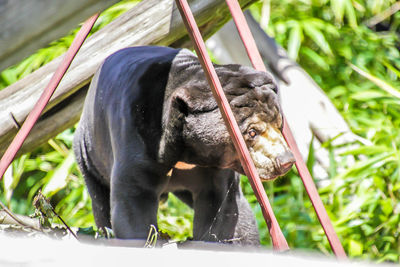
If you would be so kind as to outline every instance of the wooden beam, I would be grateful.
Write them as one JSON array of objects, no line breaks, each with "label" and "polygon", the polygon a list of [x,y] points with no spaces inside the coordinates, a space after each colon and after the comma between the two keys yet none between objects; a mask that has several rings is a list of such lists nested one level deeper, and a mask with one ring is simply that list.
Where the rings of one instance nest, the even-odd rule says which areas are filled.
[{"label": "wooden beam", "polygon": [[[91,36],[85,43],[76,57],[69,70],[53,96],[47,108],[43,117],[34,128],[18,154],[24,153],[41,144],[78,121],[80,114],[85,93],[76,93],[89,83],[95,71],[106,57],[116,51],[125,47],[143,45],[161,45],[179,47],[190,45],[184,26],[173,0],[145,0]],[[22,124],[54,72],[61,60],[61,56],[10,86],[0,91],[0,144],[0,153],[3,153],[17,132],[17,124]],[[224,0],[194,0],[189,2],[204,37],[210,36],[231,18]],[[256,0],[240,0],[241,5],[244,9]],[[70,101],[75,105],[63,105],[62,101]]]},{"label": "wooden beam", "polygon": [[95,13],[104,9],[119,1],[120,0],[71,0],[67,1],[63,0],[15,0],[11,1],[0,1],[0,71],[20,61],[51,42],[65,35],[72,29],[87,18]]}]

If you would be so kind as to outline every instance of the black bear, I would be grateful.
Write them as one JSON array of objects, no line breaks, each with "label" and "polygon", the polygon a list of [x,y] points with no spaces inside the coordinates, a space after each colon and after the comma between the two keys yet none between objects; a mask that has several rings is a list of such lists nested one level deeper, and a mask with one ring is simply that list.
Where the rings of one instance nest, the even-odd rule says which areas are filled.
[{"label": "black bear", "polygon": [[[117,238],[134,239],[143,239],[147,237],[150,225],[157,226],[157,210],[161,194],[171,192],[194,209],[193,236],[194,240],[255,244],[259,243],[258,232],[254,216],[240,188],[239,175],[243,170],[216,103],[197,57],[188,50],[153,46],[124,48],[106,59],[93,78],[86,98],[82,115],[74,137],[74,149],[78,164],[84,176],[93,204],[93,212],[97,226],[112,228]],[[262,179],[269,180],[286,173],[292,166],[294,159],[282,136],[282,117],[278,101],[277,88],[270,74],[232,63],[231,65],[214,65],[255,164]],[[191,169],[181,169],[175,166],[179,162],[196,165]]]}]

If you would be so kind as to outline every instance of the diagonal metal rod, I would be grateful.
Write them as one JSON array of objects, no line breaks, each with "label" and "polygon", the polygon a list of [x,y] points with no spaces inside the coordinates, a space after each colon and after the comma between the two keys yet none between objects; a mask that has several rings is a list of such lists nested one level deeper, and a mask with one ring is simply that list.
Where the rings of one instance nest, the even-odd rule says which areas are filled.
[{"label": "diagonal metal rod", "polygon": [[288,250],[289,248],[285,238],[274,215],[272,208],[269,202],[263,186],[259,177],[244,140],[225,95],[215,70],[207,53],[205,45],[190,8],[186,0],[176,0],[178,8],[180,12],[185,25],[193,43],[199,59],[218,105],[237,152],[238,152],[243,169],[249,180],[258,201],[260,205],[265,219],[269,229],[274,249],[280,251]]},{"label": "diagonal metal rod", "polygon": [[[296,142],[285,118],[284,117],[285,124],[284,122],[283,135],[294,155],[296,160],[295,164],[311,201],[316,212],[318,218],[324,230],[333,251],[338,258],[348,258],[335,231],[319,195],[310,173],[305,164],[299,150]],[[255,69],[262,71],[266,71],[266,69],[248,25],[240,6],[237,0],[225,0],[229,8],[248,55]]]},{"label": "diagonal metal rod", "polygon": [[6,170],[12,162],[23,143],[35,124],[54,92],[66,72],[75,56],[92,28],[99,15],[99,12],[90,18],[84,23],[67,52],[63,60],[52,77],[49,83],[43,92],[33,109],[28,116],[22,126],[2,157],[0,161],[0,180],[1,180]]}]

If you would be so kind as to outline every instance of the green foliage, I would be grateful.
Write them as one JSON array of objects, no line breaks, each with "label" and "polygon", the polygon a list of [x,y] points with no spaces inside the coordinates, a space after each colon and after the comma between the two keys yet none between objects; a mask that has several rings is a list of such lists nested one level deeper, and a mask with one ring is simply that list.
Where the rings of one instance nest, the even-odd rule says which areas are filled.
[{"label": "green foliage", "polygon": [[[74,128],[67,130],[34,151],[24,155],[14,161],[4,177],[0,191],[0,200],[4,201],[16,213],[29,215],[34,213],[32,202],[38,190],[42,189],[43,193],[49,198],[56,211],[70,226],[83,227],[94,225],[94,220],[91,211],[91,200],[85,187],[83,179],[75,161],[71,147],[73,138]],[[79,28],[70,32],[67,36],[53,42],[47,47],[41,49],[18,64],[7,69],[0,73],[0,89],[6,87],[66,52]],[[124,0],[102,12],[91,32],[97,31],[127,10],[137,4],[140,0]]]},{"label": "green foliage", "polygon": [[[398,31],[399,33],[400,14],[395,14],[383,23],[392,22],[389,30],[378,32],[366,26],[368,19],[390,7],[395,1],[312,0],[308,1],[272,0],[270,24],[266,31],[271,35],[288,51],[288,55],[302,66],[324,90],[349,124],[353,132],[361,137],[371,141],[373,145],[359,143],[359,147],[342,153],[343,159],[336,163],[332,161],[330,167],[331,183],[319,190],[324,204],[349,257],[376,259],[380,261],[399,261],[400,249],[400,205],[400,154],[398,148],[400,144],[400,89],[399,73],[400,64]],[[276,215],[290,246],[311,249],[315,248],[325,252],[331,250],[296,174],[292,173],[268,186]],[[261,2],[251,8],[254,15],[260,19]],[[349,155],[355,156],[355,164],[348,164],[344,158]],[[332,152],[337,148],[329,143],[324,145]],[[264,242],[270,244],[267,237]]]},{"label": "green foliage", "polygon": [[[399,95],[400,75],[399,38],[400,12],[393,15],[384,23],[391,22],[389,30],[378,32],[366,26],[366,21],[387,8],[396,1],[338,0],[270,0],[272,10],[267,31],[287,50],[290,57],[298,62],[324,90],[349,124],[353,132],[371,143],[359,142],[357,148],[349,146],[336,163],[333,154],[338,148],[328,141],[324,146],[330,151],[329,183],[319,188],[320,195],[346,251],[350,257],[398,262],[400,253],[400,151],[400,101]],[[40,188],[69,226],[88,227],[94,225],[90,202],[82,177],[73,159],[71,145],[74,129],[69,129],[36,150],[15,160],[3,180],[0,197],[16,213],[33,214],[32,199]],[[297,172],[293,170],[284,177],[264,185],[279,223],[291,247],[322,252],[330,255],[331,250]],[[183,240],[192,234],[192,224],[193,212],[171,194],[168,201],[159,205],[159,226],[174,239]],[[64,52],[72,41],[74,30],[71,35],[54,42],[47,48],[42,49],[21,63],[0,73],[0,88],[11,84]],[[262,214],[246,178],[242,177],[242,186],[245,194],[255,211],[263,244],[271,248],[271,241]],[[123,1],[104,13],[96,25],[96,31],[137,1]],[[261,2],[250,7],[256,18],[260,20]],[[312,166],[315,160],[312,145],[307,165]],[[350,163],[345,159],[350,155],[354,157],[356,163]]]},{"label": "green foliage", "polygon": [[31,153],[22,156],[14,161],[4,177],[1,195],[2,200],[16,213],[30,215],[34,213],[33,200],[39,189],[42,189],[44,194],[49,197],[52,204],[59,215],[72,226],[86,227],[92,225],[94,221],[91,212],[91,203],[82,178],[72,155],[71,145],[71,140],[73,136],[73,129],[69,129]]},{"label": "green foliage", "polygon": [[193,224],[192,226],[193,218],[193,210],[186,205],[177,198],[172,194],[168,194],[168,201],[162,202],[160,204],[158,214],[158,221],[159,227],[162,231],[166,233],[174,240],[185,240],[193,235]]}]

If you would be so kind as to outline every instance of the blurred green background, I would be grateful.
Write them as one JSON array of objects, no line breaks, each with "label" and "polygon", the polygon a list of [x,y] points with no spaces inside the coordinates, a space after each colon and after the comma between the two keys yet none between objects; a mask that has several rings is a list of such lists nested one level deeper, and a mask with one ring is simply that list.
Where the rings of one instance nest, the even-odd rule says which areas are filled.
[{"label": "blurred green background", "polygon": [[[339,160],[333,160],[333,153],[337,148],[329,142],[323,145],[331,152],[329,171],[330,184],[318,189],[324,204],[346,251],[351,258],[367,259],[379,262],[385,261],[399,262],[400,250],[400,126],[400,60],[399,51],[400,13],[394,13],[378,23],[371,22],[371,18],[399,5],[395,0],[268,0],[255,3],[250,9],[256,19],[269,22],[265,31],[287,50],[289,56],[300,64],[325,92],[340,112],[355,134],[370,141],[372,145],[358,144],[357,148],[342,149]],[[56,210],[71,227],[88,227],[94,225],[90,200],[81,175],[77,168],[71,148],[74,128],[65,131],[35,150],[16,159],[2,181],[0,188],[0,199],[16,213],[29,215],[33,213],[32,200],[39,188],[49,197]],[[276,216],[290,247],[330,254],[331,250],[297,173],[294,169],[284,177],[264,185],[273,207]],[[15,66],[9,68],[0,73],[0,88],[4,88],[65,52],[71,43],[77,29],[67,36],[52,43]],[[159,228],[177,240],[184,240],[191,236],[193,211],[170,194],[169,201],[160,204],[159,215]],[[271,242],[261,211],[246,178],[242,177],[243,190],[256,214],[263,245],[270,248]],[[128,9],[133,7],[138,1],[122,1],[102,13],[93,31],[97,30]],[[353,155],[356,162],[349,167],[345,159],[346,155]],[[313,148],[310,147],[308,166],[312,167],[314,163]],[[267,18],[262,11],[269,7],[271,11]]]}]

